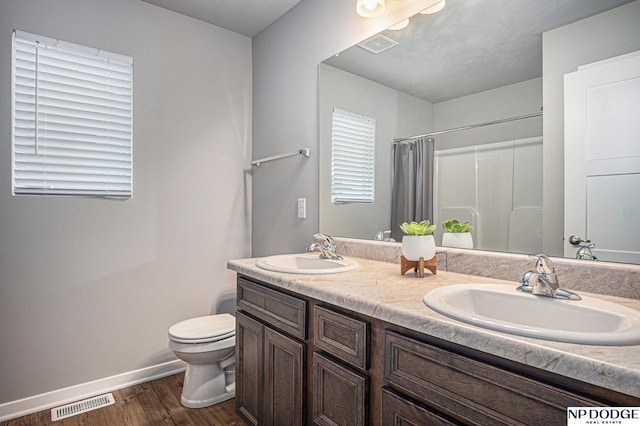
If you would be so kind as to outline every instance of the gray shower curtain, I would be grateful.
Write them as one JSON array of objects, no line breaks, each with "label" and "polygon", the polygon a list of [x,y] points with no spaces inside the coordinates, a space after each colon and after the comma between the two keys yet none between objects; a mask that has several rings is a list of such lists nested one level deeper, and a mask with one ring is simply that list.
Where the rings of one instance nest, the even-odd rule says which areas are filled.
[{"label": "gray shower curtain", "polygon": [[392,149],[393,169],[391,222],[391,235],[398,243],[402,238],[402,232],[399,227],[402,222],[428,220],[433,223],[434,138],[423,138],[405,142],[395,142]]}]

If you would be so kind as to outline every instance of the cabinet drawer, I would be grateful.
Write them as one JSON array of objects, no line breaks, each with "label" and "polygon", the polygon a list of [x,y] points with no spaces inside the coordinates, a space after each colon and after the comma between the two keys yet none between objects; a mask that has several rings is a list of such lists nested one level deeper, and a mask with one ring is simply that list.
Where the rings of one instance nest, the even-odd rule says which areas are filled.
[{"label": "cabinet drawer", "polygon": [[319,306],[314,306],[314,345],[318,348],[331,354],[343,361],[353,366],[362,370],[367,370],[368,366],[368,332],[369,328],[367,323]]},{"label": "cabinet drawer", "polygon": [[267,323],[300,339],[306,339],[306,334],[307,302],[254,283],[242,278],[238,278],[237,297],[237,304],[239,308],[259,318]]},{"label": "cabinet drawer", "polygon": [[312,399],[313,421],[314,425],[327,426],[343,425],[348,426],[364,426],[368,424],[368,378],[321,355],[313,352],[313,391],[311,395]]},{"label": "cabinet drawer", "polygon": [[467,424],[534,424],[545,418],[545,424],[566,424],[566,407],[577,406],[592,406],[596,405],[593,401],[560,389],[554,388],[543,383],[493,366],[386,330],[385,335],[385,378],[391,386],[395,387],[430,406]]},{"label": "cabinet drawer", "polygon": [[387,389],[382,389],[382,426],[395,426],[399,425],[406,426],[441,425],[452,426],[456,424],[408,400],[395,394]]}]

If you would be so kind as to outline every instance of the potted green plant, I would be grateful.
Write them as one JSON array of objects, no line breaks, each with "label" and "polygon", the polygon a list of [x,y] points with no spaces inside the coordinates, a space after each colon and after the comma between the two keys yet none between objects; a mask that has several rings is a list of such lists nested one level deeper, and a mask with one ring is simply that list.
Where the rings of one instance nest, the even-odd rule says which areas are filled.
[{"label": "potted green plant", "polygon": [[442,246],[461,248],[465,248],[469,249],[473,248],[473,239],[470,231],[474,228],[467,222],[461,223],[457,220],[446,220],[442,222],[444,230],[442,241]]},{"label": "potted green plant", "polygon": [[425,260],[432,259],[435,255],[435,241],[433,235],[436,225],[431,225],[428,220],[424,220],[418,223],[414,221],[410,222],[405,222],[399,226],[404,234],[402,241],[402,251],[403,255],[407,260],[414,261],[418,261],[421,257]]}]

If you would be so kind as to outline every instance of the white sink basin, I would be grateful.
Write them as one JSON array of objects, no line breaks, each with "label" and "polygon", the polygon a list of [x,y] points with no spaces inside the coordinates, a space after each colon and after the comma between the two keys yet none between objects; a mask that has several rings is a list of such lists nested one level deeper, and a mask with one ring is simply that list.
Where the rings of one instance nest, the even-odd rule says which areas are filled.
[{"label": "white sink basin", "polygon": [[357,269],[359,265],[356,261],[346,258],[342,260],[324,259],[320,258],[317,253],[307,253],[303,254],[298,254],[278,255],[263,258],[257,261],[256,265],[261,268],[270,271],[299,274],[305,274],[309,275],[318,274],[332,274],[350,271]]},{"label": "white sink basin", "polygon": [[537,296],[517,291],[515,286],[496,284],[464,284],[439,287],[427,293],[423,300],[428,307],[446,316],[481,327],[517,335],[571,343],[601,345],[629,345],[640,344],[640,311],[614,303],[581,295],[583,300],[577,301],[563,300]]}]

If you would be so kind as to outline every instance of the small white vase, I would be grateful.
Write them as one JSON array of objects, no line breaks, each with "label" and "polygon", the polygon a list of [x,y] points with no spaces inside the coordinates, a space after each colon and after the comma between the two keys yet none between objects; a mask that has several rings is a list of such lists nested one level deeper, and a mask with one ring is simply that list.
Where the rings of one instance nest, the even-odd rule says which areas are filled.
[{"label": "small white vase", "polygon": [[412,235],[404,235],[402,239],[402,254],[407,260],[414,261],[418,261],[421,257],[425,260],[432,259],[436,253],[435,241],[433,235],[418,236]]},{"label": "small white vase", "polygon": [[473,249],[473,243],[472,234],[469,232],[465,232],[461,233],[444,233],[442,240],[442,246],[460,248],[469,249]]}]

